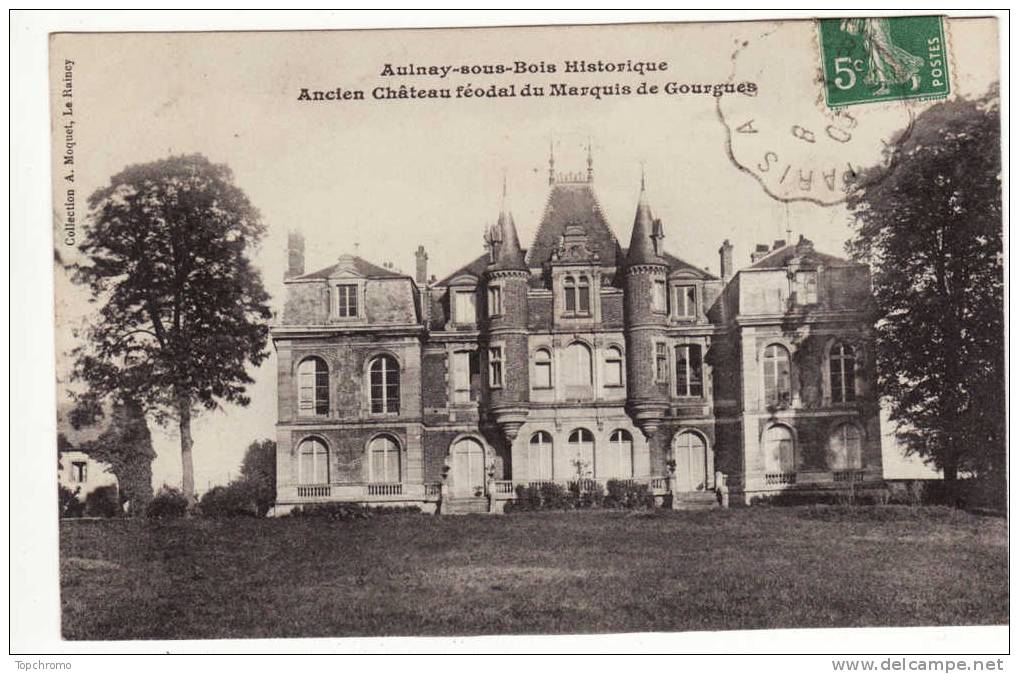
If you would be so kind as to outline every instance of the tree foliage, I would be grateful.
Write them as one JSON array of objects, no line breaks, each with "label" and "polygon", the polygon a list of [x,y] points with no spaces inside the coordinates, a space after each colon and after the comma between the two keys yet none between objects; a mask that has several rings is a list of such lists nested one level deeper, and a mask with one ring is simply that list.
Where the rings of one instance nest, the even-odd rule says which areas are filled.
[{"label": "tree foliage", "polygon": [[851,196],[848,205],[856,217],[855,234],[848,247],[853,258],[871,265],[877,312],[876,341],[880,388],[891,405],[891,417],[908,452],[916,454],[943,471],[946,480],[953,480],[962,472],[978,475],[1005,471],[1005,392],[1000,130],[998,93],[994,89],[981,99],[939,103],[918,115],[912,129],[893,149],[892,170]]},{"label": "tree foliage", "polygon": [[276,457],[277,445],[275,441],[268,439],[252,442],[248,447],[243,458],[240,470],[240,479],[248,484],[257,505],[259,516],[264,516],[275,503],[276,487]]},{"label": "tree foliage", "polygon": [[194,499],[190,422],[196,409],[215,409],[223,402],[247,405],[246,386],[252,382],[246,367],[259,365],[266,356],[268,296],[248,255],[265,234],[260,215],[233,181],[230,169],[198,155],[187,155],[127,167],[88,198],[89,214],[80,250],[89,260],[74,267],[74,281],[85,285],[100,308],[86,335],[85,345],[75,351],[74,378],[88,382],[88,392],[78,398],[82,407],[95,409],[94,402],[113,396],[134,399],[161,424],[175,417],[180,427],[184,493]]}]

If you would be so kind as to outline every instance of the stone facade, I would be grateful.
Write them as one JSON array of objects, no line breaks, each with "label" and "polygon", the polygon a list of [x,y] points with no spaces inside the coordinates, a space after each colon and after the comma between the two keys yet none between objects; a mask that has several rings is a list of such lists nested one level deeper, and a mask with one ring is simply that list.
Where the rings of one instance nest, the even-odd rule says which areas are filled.
[{"label": "stone facade", "polygon": [[419,246],[414,279],[347,254],[327,269],[305,274],[302,236],[291,234],[283,314],[271,333],[278,356],[278,503],[284,508],[303,503],[337,501],[420,505],[429,510],[484,501],[484,509],[499,510],[517,485],[545,482],[632,480],[646,482],[658,499],[679,506],[706,494],[732,505],[782,491],[863,488],[880,482],[882,473],[878,408],[870,333],[870,281],[868,268],[816,251],[808,240],[757,247],[749,267],[735,271],[731,244],[721,244],[719,277],[665,252],[666,225],[654,218],[642,188],[628,249],[621,247],[605,220],[594,192],[593,173],[558,175],[550,161],[549,199],[533,245],[525,252],[505,203],[497,223],[484,236],[487,252],[439,281],[427,277],[427,253]]}]

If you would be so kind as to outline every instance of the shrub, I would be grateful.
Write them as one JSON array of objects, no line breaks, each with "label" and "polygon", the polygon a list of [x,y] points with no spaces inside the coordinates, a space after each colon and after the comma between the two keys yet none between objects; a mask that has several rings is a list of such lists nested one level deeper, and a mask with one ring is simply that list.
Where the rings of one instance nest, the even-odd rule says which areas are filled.
[{"label": "shrub", "polygon": [[607,483],[607,495],[604,500],[605,507],[631,509],[652,507],[655,502],[647,484],[624,480],[611,479]]},{"label": "shrub", "polygon": [[366,507],[357,503],[321,503],[319,504],[308,504],[294,508],[287,516],[294,517],[313,517],[346,521],[382,516],[421,513],[420,507],[415,505],[401,506],[386,506]]},{"label": "shrub", "polygon": [[546,482],[540,485],[541,509],[569,509],[573,507],[574,503],[563,486],[557,483]]},{"label": "shrub", "polygon": [[146,517],[160,519],[181,518],[187,514],[189,506],[188,500],[180,490],[164,485],[148,504],[146,508]]},{"label": "shrub", "polygon": [[420,507],[416,505],[408,505],[404,506],[375,506],[369,508],[369,513],[373,515],[378,515],[382,516],[391,515],[418,514],[422,512]]},{"label": "shrub", "polygon": [[365,519],[371,516],[366,508],[358,504],[344,503],[322,503],[318,504],[309,504],[296,507],[288,515],[292,517],[314,517],[343,520]]},{"label": "shrub", "polygon": [[600,483],[593,481],[587,481],[584,483],[578,482],[571,483],[571,492],[574,496],[574,506],[578,508],[584,508],[601,507],[605,499],[605,490]]},{"label": "shrub", "polygon": [[123,514],[119,499],[118,489],[113,486],[103,486],[95,489],[87,495],[84,506],[85,515],[91,517],[103,517],[107,518],[119,516]]},{"label": "shrub", "polygon": [[1007,486],[1003,476],[991,474],[986,476],[966,479],[959,482],[958,489],[961,506],[967,509],[985,511],[993,511],[1003,514],[1007,511]]},{"label": "shrub", "polygon": [[199,513],[204,517],[251,517],[256,516],[256,496],[251,485],[245,481],[238,481],[225,486],[216,486],[204,494],[199,503]]},{"label": "shrub", "polygon": [[77,518],[82,516],[84,511],[84,504],[77,498],[80,491],[80,486],[73,491],[62,485],[58,485],[58,512],[60,517],[69,518]]},{"label": "shrub", "polygon": [[517,496],[515,500],[506,504],[503,512],[509,513],[516,512],[525,512],[535,510],[541,510],[541,491],[535,484],[518,484],[515,489]]}]

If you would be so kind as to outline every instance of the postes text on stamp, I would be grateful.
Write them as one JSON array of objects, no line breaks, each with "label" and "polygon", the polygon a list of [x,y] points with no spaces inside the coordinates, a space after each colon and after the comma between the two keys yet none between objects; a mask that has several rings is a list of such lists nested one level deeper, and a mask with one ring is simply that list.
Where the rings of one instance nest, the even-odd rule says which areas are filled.
[{"label": "postes text on stamp", "polygon": [[826,103],[831,108],[890,100],[944,98],[950,93],[949,62],[942,18],[934,16],[826,19],[818,21]]}]

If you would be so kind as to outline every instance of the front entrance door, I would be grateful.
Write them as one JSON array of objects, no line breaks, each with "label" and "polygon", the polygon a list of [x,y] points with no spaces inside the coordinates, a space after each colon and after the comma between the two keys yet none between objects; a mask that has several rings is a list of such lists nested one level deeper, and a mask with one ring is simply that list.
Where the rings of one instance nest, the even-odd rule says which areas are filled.
[{"label": "front entrance door", "polygon": [[683,492],[701,491],[713,487],[713,464],[704,440],[699,434],[691,432],[683,432],[676,436],[674,443],[674,456],[676,463],[675,471],[678,491]]},{"label": "front entrance door", "polygon": [[451,475],[452,479],[451,491],[454,496],[461,497],[470,497],[483,494],[485,481],[484,452],[482,445],[476,440],[472,438],[465,438],[456,442],[451,449],[452,461]]}]

